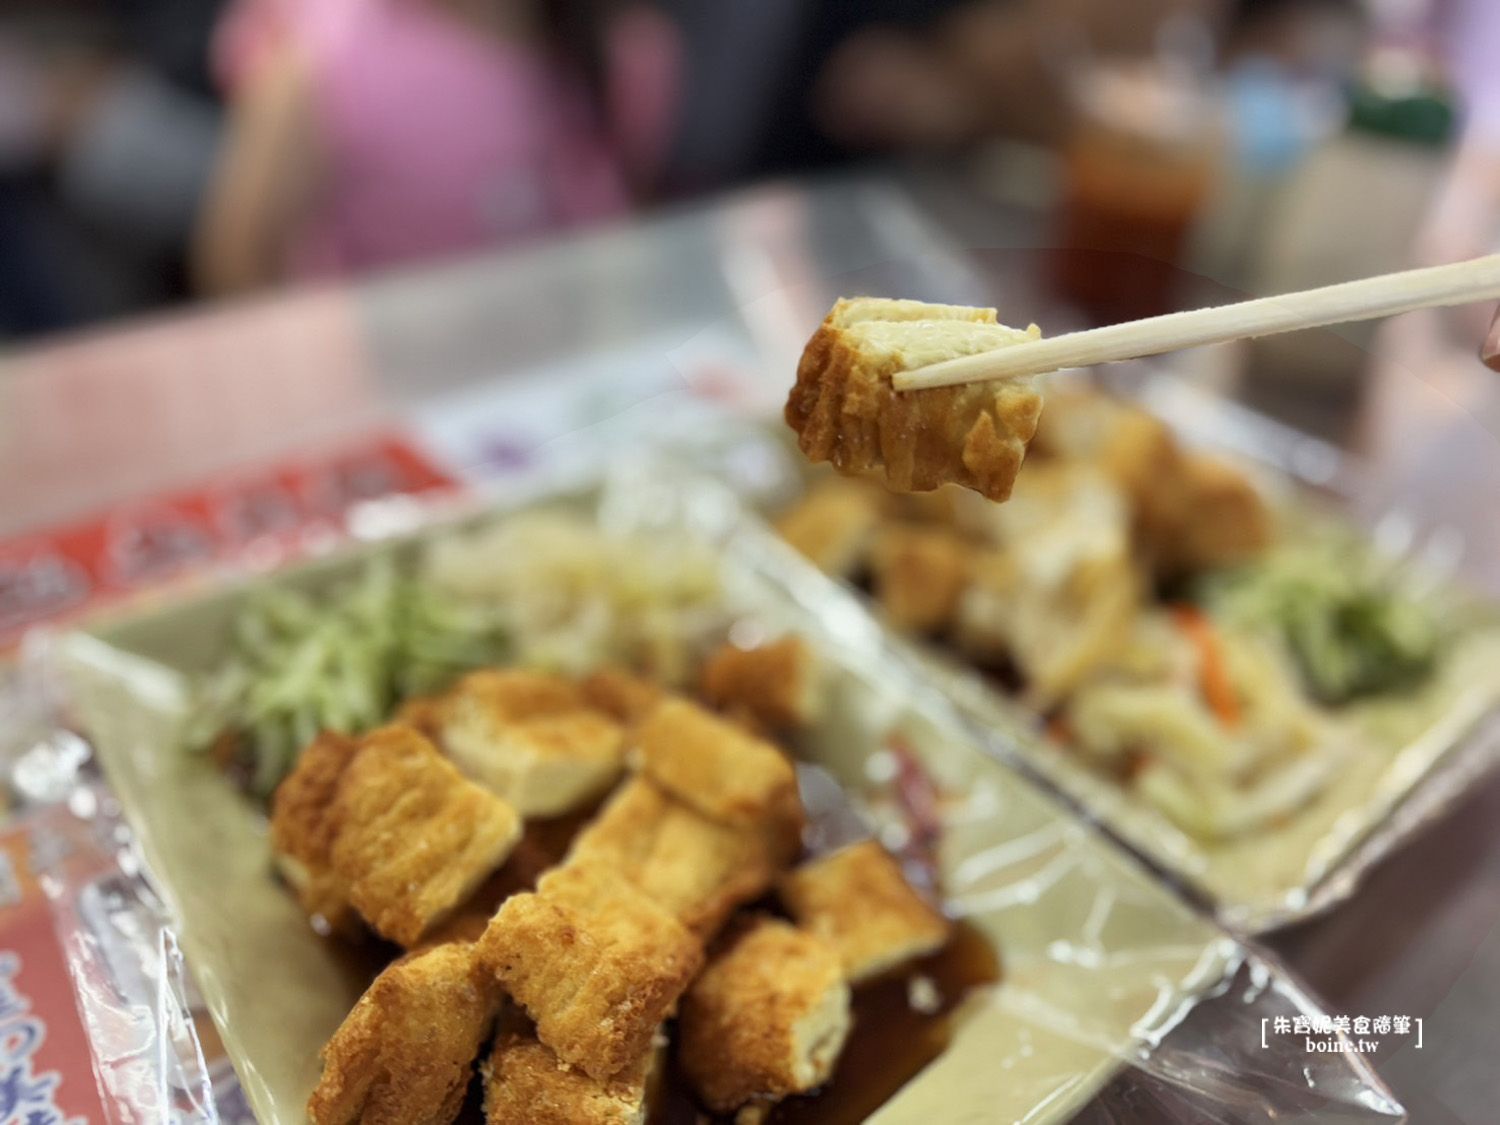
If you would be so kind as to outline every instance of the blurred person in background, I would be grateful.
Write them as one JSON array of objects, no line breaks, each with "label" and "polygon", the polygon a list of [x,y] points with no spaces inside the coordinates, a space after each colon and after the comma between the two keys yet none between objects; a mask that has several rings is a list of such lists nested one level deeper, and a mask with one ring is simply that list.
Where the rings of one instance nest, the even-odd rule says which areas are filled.
[{"label": "blurred person in background", "polygon": [[1418,256],[1426,264],[1438,264],[1500,251],[1500,4],[1493,0],[1449,0],[1441,7],[1450,73],[1463,102],[1463,124],[1457,153],[1418,243]]},{"label": "blurred person in background", "polygon": [[[1458,144],[1442,175],[1415,240],[1412,256],[1418,265],[1437,265],[1500,252],[1500,64],[1500,4],[1492,0],[1437,0],[1431,13],[1449,84],[1457,95],[1460,111]],[[1445,311],[1441,318],[1453,343],[1466,350],[1476,334],[1488,331],[1483,359],[1500,370],[1500,320],[1491,326],[1485,310],[1460,308]]]},{"label": "blurred person in background", "polygon": [[[1147,57],[1157,53],[1164,33],[1183,20],[1216,16],[1221,6],[1213,0],[1140,0],[1127,4],[1102,0],[980,0],[947,6],[949,11],[914,35],[875,25],[838,41],[811,88],[810,115],[813,134],[849,147],[934,148],[997,133],[1053,144],[1065,140],[1074,112],[1072,85],[1079,72],[1100,58]],[[932,10],[932,5],[906,4],[907,9]],[[846,15],[856,5],[838,3]],[[775,151],[786,151],[785,142],[776,142]]]},{"label": "blurred person in background", "polygon": [[1218,91],[1226,142],[1222,170],[1196,232],[1191,266],[1195,273],[1239,292],[1299,287],[1298,281],[1268,277],[1267,257],[1274,256],[1287,193],[1301,188],[1299,179],[1330,141],[1345,130],[1350,114],[1350,96],[1370,31],[1361,0],[1234,0],[1220,52]]},{"label": "blurred person in background", "polygon": [[217,4],[209,0],[19,0],[0,10],[0,333],[19,335],[63,329],[97,318],[142,309],[182,294],[181,263],[218,142],[218,114],[201,76],[201,60]]},{"label": "blurred person in background", "polygon": [[693,190],[742,178],[805,171],[876,153],[939,151],[997,134],[1056,144],[1068,133],[1073,109],[1069,82],[1091,58],[1150,54],[1166,21],[1183,15],[1217,22],[1224,0],[853,0],[760,0],[752,5],[710,5],[688,0],[666,0],[691,41],[687,108],[674,159],[677,180]]},{"label": "blurred person in background", "polygon": [[518,242],[548,232],[623,216],[653,178],[670,137],[678,62],[677,34],[665,17],[649,9],[594,0],[237,0],[219,31],[218,68],[232,107],[227,140],[199,226],[195,258],[199,283],[210,294],[243,292],[285,280],[342,276]]},{"label": "blurred person in background", "polygon": [[1348,112],[1348,88],[1354,80],[1367,30],[1360,0],[1235,0],[1223,51],[1223,71],[1237,170],[1252,177],[1275,175],[1295,167],[1314,146],[1342,128]]}]

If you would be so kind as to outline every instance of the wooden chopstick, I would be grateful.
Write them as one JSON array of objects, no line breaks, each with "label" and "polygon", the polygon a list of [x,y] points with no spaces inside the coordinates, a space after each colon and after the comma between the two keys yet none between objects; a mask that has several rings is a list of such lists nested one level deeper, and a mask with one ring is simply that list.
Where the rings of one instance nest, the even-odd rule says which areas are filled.
[{"label": "wooden chopstick", "polygon": [[933,364],[893,375],[895,389],[904,391],[1026,376],[1165,353],[1186,348],[1342,323],[1370,320],[1412,311],[1500,299],[1500,253],[1463,262],[1396,273],[1295,293],[1149,318],[1011,346]]}]

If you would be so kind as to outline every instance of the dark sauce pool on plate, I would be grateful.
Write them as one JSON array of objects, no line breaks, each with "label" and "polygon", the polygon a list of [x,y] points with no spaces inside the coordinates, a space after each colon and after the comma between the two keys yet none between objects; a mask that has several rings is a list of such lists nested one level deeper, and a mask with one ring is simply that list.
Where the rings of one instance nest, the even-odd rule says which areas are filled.
[{"label": "dark sauce pool on plate", "polygon": [[[885,977],[858,987],[852,996],[853,1027],[830,1082],[816,1092],[788,1099],[772,1108],[766,1119],[768,1125],[852,1125],[863,1121],[942,1053],[951,1039],[953,1010],[974,990],[999,980],[1001,968],[995,949],[984,935],[968,924],[959,923],[946,947]],[[647,1125],[691,1125],[729,1123],[734,1119],[706,1114],[693,1099],[674,1065],[653,1098]],[[937,1005],[926,1012],[913,1008],[910,997],[916,980],[930,980]]]}]

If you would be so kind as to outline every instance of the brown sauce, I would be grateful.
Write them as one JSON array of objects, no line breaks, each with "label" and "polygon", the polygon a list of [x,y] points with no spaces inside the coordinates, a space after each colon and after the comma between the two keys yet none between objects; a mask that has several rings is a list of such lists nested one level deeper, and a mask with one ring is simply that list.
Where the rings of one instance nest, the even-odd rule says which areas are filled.
[{"label": "brown sauce", "polygon": [[[945,1050],[952,1036],[952,1012],[973,990],[999,980],[1001,968],[997,952],[987,938],[969,924],[957,925],[952,940],[941,950],[890,975],[859,987],[852,998],[853,1027],[831,1080],[817,1092],[784,1100],[769,1112],[767,1125],[854,1125],[865,1120]],[[734,1118],[708,1116],[694,1101],[675,1065],[656,1093],[648,1117],[648,1125],[699,1125],[704,1122],[729,1123]],[[912,979],[925,976],[933,983],[939,1003],[931,1013],[918,1012],[908,1001]]]},{"label": "brown sauce", "polygon": [[[996,982],[1002,973],[998,953],[986,937],[971,925],[958,923],[948,944],[937,952],[856,988],[852,1000],[853,1027],[829,1083],[815,1092],[785,1100],[770,1110],[766,1125],[853,1125],[866,1119],[946,1049],[952,1035],[952,1012],[975,989]],[[483,885],[454,922],[461,926],[465,916],[488,918],[506,896],[533,888],[540,873],[561,861],[577,832],[598,810],[529,824],[512,858]],[[669,1066],[650,1098],[649,1125],[731,1125],[734,1115],[719,1117],[706,1113],[697,1103],[675,1063]],[[331,937],[343,953],[349,972],[366,985],[402,951],[368,933],[361,938]],[[483,1125],[482,1084],[475,1075],[456,1125]],[[932,983],[937,1003],[930,1012],[918,1011],[909,1000],[913,979],[925,977]]]}]

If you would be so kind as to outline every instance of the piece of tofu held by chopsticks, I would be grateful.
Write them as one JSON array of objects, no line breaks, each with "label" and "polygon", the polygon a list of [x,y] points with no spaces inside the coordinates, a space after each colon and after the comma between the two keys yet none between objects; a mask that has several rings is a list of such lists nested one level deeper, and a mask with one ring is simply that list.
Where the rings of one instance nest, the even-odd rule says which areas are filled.
[{"label": "piece of tofu held by chopsticks", "polygon": [[[1035,326],[1024,332],[997,324],[995,310],[873,298],[840,299],[806,347],[784,414],[809,459],[830,462],[846,475],[880,471],[893,492],[930,491],[949,481],[976,490],[995,502],[1007,499],[1040,411],[1040,399],[1029,380],[1039,374],[1161,354],[1182,349],[1344,323],[1372,320],[1419,310],[1500,299],[1500,253],[1473,260],[1388,274],[1301,292],[1158,316],[1042,340]],[[1492,363],[1494,346],[1487,343],[1481,357]]]},{"label": "piece of tofu held by chopsticks", "polygon": [[1007,499],[1038,421],[1042,400],[1030,381],[1018,380],[899,393],[892,380],[896,374],[957,358],[986,353],[1040,338],[1035,326],[1023,331],[998,324],[995,310],[873,298],[840,299],[807,345],[784,413],[787,422],[798,434],[800,448],[812,461],[828,461],[846,475],[879,471],[893,492],[931,491],[950,481],[974,489],[995,502]]}]

